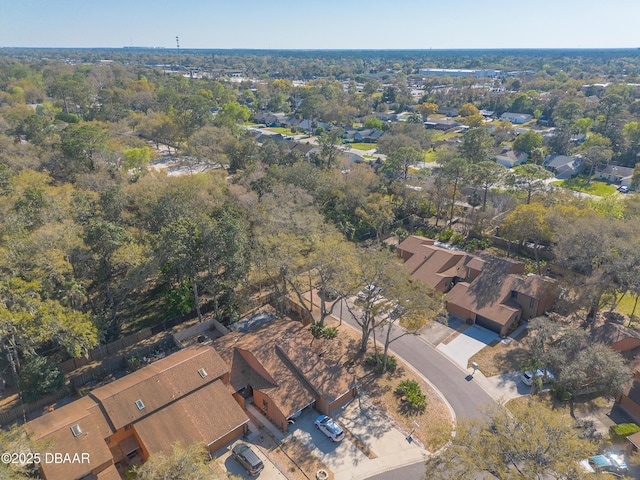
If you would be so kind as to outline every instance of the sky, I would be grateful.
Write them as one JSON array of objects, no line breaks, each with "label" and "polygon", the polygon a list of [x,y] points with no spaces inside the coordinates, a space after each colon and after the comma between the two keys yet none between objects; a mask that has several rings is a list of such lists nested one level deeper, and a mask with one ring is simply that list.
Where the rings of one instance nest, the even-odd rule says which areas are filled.
[{"label": "sky", "polygon": [[181,48],[318,49],[438,49],[531,48],[640,48],[640,0],[634,0],[343,0],[306,1],[302,0],[101,0],[0,0],[0,47],[80,47],[84,48],[137,46],[175,48],[178,35]]}]

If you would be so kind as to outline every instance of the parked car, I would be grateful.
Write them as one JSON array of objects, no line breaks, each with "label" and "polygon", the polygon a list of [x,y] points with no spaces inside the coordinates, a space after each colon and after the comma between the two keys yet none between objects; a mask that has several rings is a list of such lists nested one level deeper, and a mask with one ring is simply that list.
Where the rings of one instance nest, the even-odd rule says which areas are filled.
[{"label": "parked car", "polygon": [[618,189],[619,192],[624,193],[628,193],[629,191],[629,187],[627,186],[620,186]]},{"label": "parked car", "polygon": [[232,456],[242,465],[249,475],[256,476],[264,469],[264,463],[248,445],[243,443],[240,443],[232,448]]},{"label": "parked car", "polygon": [[374,297],[378,295],[382,292],[382,288],[378,287],[377,286],[373,284],[368,284],[370,285],[365,286],[357,295],[359,299],[365,300],[365,299]]},{"label": "parked car", "polygon": [[[535,373],[535,377],[541,377],[543,384],[551,383],[555,378],[554,374],[548,369],[537,369]],[[521,375],[521,379],[524,384],[530,386],[532,385],[534,376],[530,371],[524,371]]]},{"label": "parked car", "polygon": [[345,438],[345,434],[342,428],[330,417],[326,415],[320,415],[314,422],[315,427],[321,431],[329,438],[334,442],[338,442]]}]

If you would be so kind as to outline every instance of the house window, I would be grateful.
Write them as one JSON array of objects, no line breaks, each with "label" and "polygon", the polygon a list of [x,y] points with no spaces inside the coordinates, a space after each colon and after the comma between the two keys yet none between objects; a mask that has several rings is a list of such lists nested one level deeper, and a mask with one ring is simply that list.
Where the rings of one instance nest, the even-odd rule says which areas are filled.
[{"label": "house window", "polygon": [[143,410],[145,407],[145,406],[141,399],[137,399],[139,400],[136,400],[135,404],[139,410]]},{"label": "house window", "polygon": [[82,434],[82,431],[79,425],[77,424],[76,424],[71,427],[71,431],[72,431],[74,437],[77,437]]},{"label": "house window", "polygon": [[511,298],[513,299],[517,299],[518,296],[518,292],[514,290],[512,290],[511,293]]},{"label": "house window", "polygon": [[198,373],[203,379],[208,375],[205,369],[204,368],[200,368],[198,371]]},{"label": "house window", "polygon": [[535,303],[535,299],[533,298],[531,298],[530,303],[530,308],[533,308]]},{"label": "house window", "polygon": [[263,407],[267,411],[269,406],[267,401],[265,400],[262,401]]}]

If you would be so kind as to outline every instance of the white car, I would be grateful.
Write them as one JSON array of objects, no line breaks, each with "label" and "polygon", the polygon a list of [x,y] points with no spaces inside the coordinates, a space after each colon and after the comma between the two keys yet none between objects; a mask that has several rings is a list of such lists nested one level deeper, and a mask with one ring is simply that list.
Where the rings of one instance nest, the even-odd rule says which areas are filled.
[{"label": "white car", "polygon": [[378,295],[382,292],[382,288],[378,287],[374,284],[370,284],[366,286],[357,294],[358,298],[364,300],[368,298],[372,298],[377,296]]},{"label": "white car", "polygon": [[[542,383],[545,384],[552,382],[555,378],[554,374],[548,369],[537,369],[535,373],[535,377],[542,377]],[[524,371],[521,375],[521,379],[524,384],[528,386],[532,386],[534,375],[529,371]]]},{"label": "white car", "polygon": [[329,438],[334,442],[338,442],[344,439],[345,434],[342,428],[330,417],[326,415],[320,415],[314,422],[315,427],[321,431]]}]

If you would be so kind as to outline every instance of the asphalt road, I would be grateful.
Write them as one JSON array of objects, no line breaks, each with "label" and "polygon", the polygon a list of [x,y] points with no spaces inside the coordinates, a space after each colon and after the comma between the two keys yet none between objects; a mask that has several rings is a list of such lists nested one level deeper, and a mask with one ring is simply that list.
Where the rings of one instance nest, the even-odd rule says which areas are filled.
[{"label": "asphalt road", "polygon": [[466,418],[475,418],[483,416],[481,408],[497,404],[494,400],[477,384],[469,377],[469,373],[463,370],[419,336],[407,335],[392,343],[390,347],[393,353],[402,359],[430,381],[436,389],[440,391],[453,409],[457,419]]},{"label": "asphalt road", "polygon": [[[468,373],[437,350],[421,337],[413,335],[406,335],[392,342],[390,347],[391,351],[423,376],[429,380],[433,386],[441,392],[453,410],[457,419],[483,417],[483,408],[496,405],[495,401],[477,384],[470,377]],[[403,479],[411,480],[424,478],[425,465],[421,462],[370,477],[368,480],[394,480]],[[347,312],[341,319],[359,331],[359,327]],[[396,329],[392,335],[398,335],[402,330]],[[381,334],[377,338],[384,338]]]},{"label": "asphalt road", "polygon": [[[433,386],[441,392],[452,408],[457,419],[482,417],[482,407],[496,405],[492,397],[469,377],[469,372],[465,371],[432,346],[422,337],[414,335],[406,335],[392,342],[390,348],[395,355],[403,360],[431,382]],[[345,307],[342,319],[359,332],[360,328],[347,312]],[[391,337],[399,335],[402,331],[399,327],[395,327]],[[377,339],[384,338],[381,331],[377,330]]]}]

